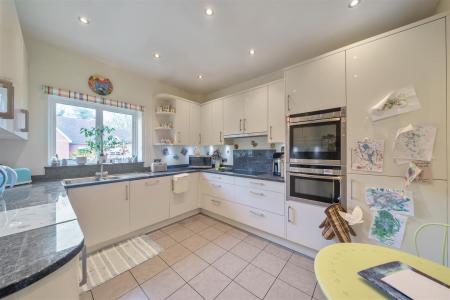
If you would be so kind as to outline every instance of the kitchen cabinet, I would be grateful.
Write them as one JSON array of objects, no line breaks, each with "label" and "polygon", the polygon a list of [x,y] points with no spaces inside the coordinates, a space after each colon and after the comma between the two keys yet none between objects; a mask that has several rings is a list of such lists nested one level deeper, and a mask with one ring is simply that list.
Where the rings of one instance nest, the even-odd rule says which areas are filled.
[{"label": "kitchen cabinet", "polygon": [[221,99],[223,100],[224,114],[224,136],[235,136],[243,134],[264,134],[267,130],[267,96],[268,90],[267,86],[264,86],[253,89],[249,91]]},{"label": "kitchen cabinet", "polygon": [[285,71],[286,89],[286,104],[287,114],[295,114],[346,106],[345,65],[345,52],[342,51],[294,66]]},{"label": "kitchen cabinet", "polygon": [[187,101],[179,99],[176,99],[176,114],[174,127],[175,133],[175,144],[184,145],[189,144],[190,130],[189,126],[190,124],[189,116],[190,110],[190,103]]},{"label": "kitchen cabinet", "polygon": [[[400,250],[415,254],[414,237],[414,233],[421,224],[428,223],[448,223],[447,208],[447,181],[441,180],[434,180],[429,183],[414,183],[407,188],[412,193],[414,202],[414,216],[408,217],[406,228],[403,241]],[[371,175],[349,174],[347,185],[347,206],[350,211],[357,206],[361,207],[363,213],[364,223],[352,226],[358,236],[352,237],[352,241],[365,243],[380,244],[368,238],[370,227],[372,221],[373,215],[369,208],[365,199],[365,189],[371,187],[379,187],[397,189],[402,188],[403,180],[401,177],[392,177]],[[427,230],[423,231],[424,235],[418,241],[421,256],[440,263],[441,255],[441,245],[443,234],[442,230]]]},{"label": "kitchen cabinet", "polygon": [[287,201],[286,204],[287,215],[286,222],[286,238],[291,241],[315,250],[319,250],[328,245],[334,243],[334,240],[325,240],[322,235],[322,229],[318,228],[326,216],[324,212],[326,207],[312,204],[294,201]]},{"label": "kitchen cabinet", "polygon": [[170,196],[170,217],[174,217],[193,210],[199,208],[198,197],[199,177],[198,173],[189,173],[189,189],[187,192],[180,194],[175,194],[175,192],[171,198]]},{"label": "kitchen cabinet", "polygon": [[200,145],[201,143],[201,112],[200,105],[195,103],[189,103],[189,145]]},{"label": "kitchen cabinet", "polygon": [[144,228],[169,218],[170,214],[170,210],[169,205],[172,200],[171,181],[172,177],[169,176],[165,177],[161,177],[142,180],[130,181],[130,227],[132,231]]},{"label": "kitchen cabinet", "polygon": [[284,79],[268,84],[268,143],[285,143],[286,125],[285,109],[284,92],[285,88],[285,84]]},{"label": "kitchen cabinet", "polygon": [[85,243],[88,248],[95,246],[126,234],[130,231],[130,197],[129,190],[130,186],[128,182],[115,183],[98,185],[69,189],[68,193],[71,204],[78,218],[79,223],[85,237]]},{"label": "kitchen cabinet", "polygon": [[223,131],[223,124],[224,120],[223,113],[223,100],[215,100],[207,103],[203,104],[201,108],[202,140],[202,145],[218,145],[223,144],[224,140]]},{"label": "kitchen cabinet", "polygon": [[[366,137],[384,140],[384,171],[379,175],[394,176],[403,176],[407,166],[396,164],[392,158],[392,146],[396,136],[397,130],[410,124],[423,124],[437,126],[437,132],[431,165],[433,179],[447,179],[446,110],[446,43],[445,20],[441,19],[393,34],[353,48],[347,51],[347,91],[348,95],[347,110],[347,151],[348,171],[352,173],[364,173],[351,170],[351,148],[355,142]],[[391,92],[407,86],[414,86],[421,105],[419,110],[372,122],[367,111]]]}]

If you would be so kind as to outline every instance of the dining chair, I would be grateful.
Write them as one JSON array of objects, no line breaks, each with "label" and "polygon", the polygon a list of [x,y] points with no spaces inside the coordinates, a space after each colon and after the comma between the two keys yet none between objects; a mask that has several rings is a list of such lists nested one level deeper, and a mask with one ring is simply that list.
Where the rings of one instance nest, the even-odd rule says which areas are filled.
[{"label": "dining chair", "polygon": [[416,255],[420,257],[419,249],[418,244],[418,238],[424,228],[431,227],[438,228],[442,228],[443,232],[443,236],[441,246],[442,256],[442,260],[441,262],[443,266],[444,264],[445,266],[448,243],[448,232],[450,228],[450,224],[436,223],[424,223],[426,224],[422,224],[419,228],[418,227],[414,234],[414,240]]}]

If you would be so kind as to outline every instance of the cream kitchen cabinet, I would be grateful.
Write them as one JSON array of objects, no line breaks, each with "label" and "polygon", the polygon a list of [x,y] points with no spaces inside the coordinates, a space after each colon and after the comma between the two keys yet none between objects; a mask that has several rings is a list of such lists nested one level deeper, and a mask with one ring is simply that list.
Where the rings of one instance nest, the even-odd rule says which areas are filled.
[{"label": "cream kitchen cabinet", "polygon": [[170,204],[173,200],[173,194],[171,190],[171,179],[170,175],[165,177],[161,177],[142,180],[131,181],[130,184],[130,227],[132,231],[144,228],[169,218],[170,216]]},{"label": "cream kitchen cabinet", "polygon": [[199,104],[193,103],[189,103],[189,145],[200,145],[201,143],[201,109]]},{"label": "cream kitchen cabinet", "polygon": [[229,97],[223,98],[224,114],[224,136],[232,136],[248,134],[264,134],[267,130],[267,111],[268,103],[267,96],[268,90],[267,86],[262,86],[243,93],[237,94]]},{"label": "cream kitchen cabinet", "polygon": [[185,145],[190,144],[190,127],[189,129],[190,122],[189,118],[190,110],[190,106],[191,104],[187,101],[179,99],[176,99],[176,115],[174,124],[175,136],[175,143],[181,145]]},{"label": "cream kitchen cabinet", "polygon": [[[384,169],[382,175],[395,176],[403,176],[407,166],[396,164],[392,158],[392,146],[396,136],[397,130],[410,124],[423,124],[437,126],[437,132],[431,164],[433,179],[447,179],[446,136],[446,43],[445,20],[441,19],[422,25],[357,46],[347,51],[347,151],[348,171],[352,173],[359,173],[351,169],[351,148],[355,142],[366,137],[384,140]],[[369,108],[376,104],[392,91],[412,85],[415,89],[421,105],[420,110],[399,115],[373,122],[370,118],[368,112]]]},{"label": "cream kitchen cabinet", "polygon": [[119,182],[116,183],[97,185],[85,187],[73,188],[68,190],[68,195],[72,206],[78,218],[79,223],[85,237],[85,243],[88,248],[95,246],[126,234],[130,231],[130,186],[128,182]]},{"label": "cream kitchen cabinet", "polygon": [[[178,194],[173,193],[172,197],[170,197],[170,217],[174,217],[193,210],[199,207],[198,197],[199,179],[199,173],[189,173],[189,189],[186,193]],[[172,181],[172,177],[168,177],[171,179]]]},{"label": "cream kitchen cabinet", "polygon": [[[403,241],[400,250],[415,254],[414,238],[414,233],[419,226],[425,223],[448,223],[447,208],[447,181],[441,180],[434,180],[430,183],[413,183],[408,189],[412,194],[414,201],[414,216],[408,217]],[[349,174],[347,180],[347,206],[350,211],[356,206],[360,206],[363,211],[364,223],[353,226],[357,236],[352,239],[356,242],[379,244],[377,242],[368,238],[370,226],[372,221],[373,215],[369,209],[365,197],[365,190],[369,187],[379,187],[397,189],[402,187],[403,182],[401,177],[394,177],[353,174]],[[423,237],[418,240],[419,247],[421,256],[435,261],[440,263],[441,253],[442,230],[425,230]]]},{"label": "cream kitchen cabinet", "polygon": [[285,71],[286,88],[286,104],[287,114],[294,114],[346,106],[345,67],[345,52],[343,51],[300,64],[290,68]]},{"label": "cream kitchen cabinet", "polygon": [[202,134],[202,145],[218,145],[223,144],[224,140],[223,129],[224,124],[223,107],[223,100],[215,100],[210,102],[206,103],[201,106],[201,121],[202,126],[201,130]]},{"label": "cream kitchen cabinet", "polygon": [[285,89],[285,85],[284,80],[279,80],[268,85],[268,143],[285,143],[286,125],[284,93]]},{"label": "cream kitchen cabinet", "polygon": [[287,215],[286,222],[286,238],[291,241],[315,250],[319,250],[328,245],[332,244],[334,240],[325,240],[322,236],[322,229],[319,229],[320,223],[325,219],[324,206],[294,201],[287,201],[286,204]]}]

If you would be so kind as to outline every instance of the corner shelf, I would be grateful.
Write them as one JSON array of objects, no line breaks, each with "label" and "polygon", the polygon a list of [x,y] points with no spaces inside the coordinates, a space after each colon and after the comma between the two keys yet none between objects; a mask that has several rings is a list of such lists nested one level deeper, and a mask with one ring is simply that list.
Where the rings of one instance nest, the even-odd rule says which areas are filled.
[{"label": "corner shelf", "polygon": [[175,116],[176,114],[176,112],[160,112],[159,111],[155,112],[156,115],[165,116]]}]

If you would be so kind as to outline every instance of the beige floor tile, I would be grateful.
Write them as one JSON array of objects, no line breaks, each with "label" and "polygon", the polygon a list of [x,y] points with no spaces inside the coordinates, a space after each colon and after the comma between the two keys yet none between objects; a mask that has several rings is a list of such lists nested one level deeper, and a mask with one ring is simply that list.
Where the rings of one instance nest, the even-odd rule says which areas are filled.
[{"label": "beige floor tile", "polygon": [[188,249],[193,252],[204,246],[210,242],[206,239],[198,235],[194,235],[181,242],[182,245]]},{"label": "beige floor tile", "polygon": [[250,264],[236,277],[235,281],[258,297],[262,299],[264,297],[274,281],[275,277],[256,267]]},{"label": "beige floor tile", "polygon": [[216,299],[217,300],[257,300],[260,298],[258,298],[242,287],[234,282],[231,282],[221,293]]},{"label": "beige floor tile", "polygon": [[220,222],[216,224],[213,227],[220,231],[224,232],[224,233],[229,231],[229,230],[233,229],[233,227],[227,224]]},{"label": "beige floor tile", "polygon": [[175,223],[170,225],[169,225],[161,229],[164,232],[168,234],[169,233],[173,232],[182,228],[184,228],[181,224],[177,223]]},{"label": "beige floor tile", "polygon": [[115,299],[125,294],[133,289],[138,286],[138,284],[131,274],[131,273],[127,271],[100,285],[92,289],[92,293],[95,300],[101,300],[105,299],[106,300]]},{"label": "beige floor tile", "polygon": [[166,300],[202,300],[203,298],[191,287],[187,284],[181,288],[179,289]]},{"label": "beige floor tile", "polygon": [[212,242],[224,249],[229,250],[234,247],[234,246],[240,242],[240,240],[231,235],[227,233],[225,233],[217,238]]},{"label": "beige floor tile", "polygon": [[279,278],[292,286],[311,296],[312,296],[315,288],[316,281],[314,273],[288,262],[280,274]]},{"label": "beige floor tile", "polygon": [[199,221],[207,225],[212,226],[220,222],[208,216],[201,214],[197,214],[199,215],[194,216],[194,219]]},{"label": "beige floor tile", "polygon": [[271,243],[269,243],[264,249],[264,251],[278,257],[278,258],[282,259],[286,261],[292,256],[293,252],[293,251],[287,248],[277,244]]},{"label": "beige floor tile", "polygon": [[210,243],[194,252],[197,255],[206,261],[211,264],[215,262],[215,261],[226,253],[226,251],[220,247],[212,243]]},{"label": "beige floor tile", "polygon": [[269,291],[264,299],[267,300],[308,300],[312,297],[304,293],[282,281],[278,279],[277,279],[270,289]]},{"label": "beige floor tile", "polygon": [[178,242],[180,242],[188,238],[193,235],[194,235],[194,232],[184,227],[183,227],[176,230],[169,232],[168,235],[172,238]]},{"label": "beige floor tile", "polygon": [[236,228],[233,228],[226,233],[228,233],[241,240],[242,240],[248,236],[249,235],[245,232],[241,230]]},{"label": "beige floor tile", "polygon": [[136,287],[136,288],[128,292],[124,295],[117,299],[118,300],[148,300],[148,298],[140,287]]},{"label": "beige floor tile", "polygon": [[312,272],[314,272],[314,261],[313,259],[298,253],[294,253],[289,260],[289,262],[299,267],[301,267],[308,270]]},{"label": "beige floor tile", "polygon": [[87,291],[82,293],[81,292],[79,299],[80,300],[93,300],[92,294],[91,291]]},{"label": "beige floor tile", "polygon": [[253,264],[258,267],[272,275],[276,277],[278,276],[286,263],[287,262],[273,255],[263,251],[252,261],[252,265]]},{"label": "beige floor tile", "polygon": [[181,260],[172,266],[172,267],[177,273],[179,275],[186,281],[189,281],[210,265],[196,255],[192,254]]},{"label": "beige floor tile", "polygon": [[167,235],[167,234],[160,230],[158,230],[148,233],[147,234],[151,239],[156,240],[161,238]]},{"label": "beige floor tile", "polygon": [[313,298],[319,300],[327,300],[326,296],[323,293],[321,289],[319,284],[317,283],[316,282],[316,286],[314,291]]},{"label": "beige floor tile", "polygon": [[215,297],[232,281],[216,269],[212,265],[205,270],[201,273],[192,279],[189,283],[199,294],[207,300],[216,298]]},{"label": "beige floor tile", "polygon": [[240,242],[240,243],[230,250],[230,252],[249,262],[253,260],[261,251],[261,250],[245,242]]},{"label": "beige floor tile", "polygon": [[159,256],[156,256],[138,265],[130,270],[130,271],[135,278],[139,284],[141,284],[169,267],[168,266]]},{"label": "beige floor tile", "polygon": [[173,293],[179,288],[185,284],[185,282],[176,272],[169,268],[162,272],[157,275],[143,284],[141,286],[148,298],[152,300],[156,300],[165,299]]},{"label": "beige floor tile", "polygon": [[223,234],[223,232],[216,229],[217,228],[211,227],[205,230],[200,232],[199,235],[206,239],[210,241],[212,241],[219,237],[219,236]]},{"label": "beige floor tile", "polygon": [[174,239],[167,235],[155,240],[154,241],[163,249],[167,249],[176,244],[178,243],[174,240]]},{"label": "beige floor tile", "polygon": [[202,221],[194,221],[187,224],[184,224],[185,227],[190,230],[194,232],[194,233],[198,233],[210,227],[210,226],[206,224],[201,222]]},{"label": "beige floor tile", "polygon": [[229,252],[227,252],[213,264],[217,269],[229,277],[229,278],[233,279],[249,264],[246,261],[234,255]]},{"label": "beige floor tile", "polygon": [[254,235],[250,235],[243,240],[249,244],[262,250],[263,249],[270,243],[266,240]]},{"label": "beige floor tile", "polygon": [[185,225],[196,221],[197,220],[193,217],[195,216],[184,219],[179,222],[178,223],[178,224]]},{"label": "beige floor tile", "polygon": [[159,256],[170,266],[172,265],[191,254],[191,252],[180,244],[176,244],[162,252]]}]

